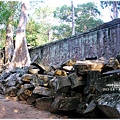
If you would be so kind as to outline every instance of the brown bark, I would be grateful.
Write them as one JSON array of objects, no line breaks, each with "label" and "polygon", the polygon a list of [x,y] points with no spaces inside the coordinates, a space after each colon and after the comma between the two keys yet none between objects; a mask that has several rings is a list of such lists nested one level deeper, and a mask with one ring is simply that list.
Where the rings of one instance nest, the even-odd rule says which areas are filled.
[{"label": "brown bark", "polygon": [[72,35],[76,34],[75,33],[75,26],[74,13],[74,7],[73,0],[71,0],[72,13]]},{"label": "brown bark", "polygon": [[7,63],[11,62],[11,61],[13,54],[14,49],[13,40],[13,31],[12,26],[9,22],[8,25],[6,27],[6,35],[5,48],[5,61],[3,62]]},{"label": "brown bark", "polygon": [[113,4],[113,17],[114,19],[118,18],[118,10],[117,5],[117,1],[114,1]]},{"label": "brown bark", "polygon": [[30,58],[27,46],[26,37],[26,33],[27,17],[27,8],[25,2],[23,2],[22,5],[21,11],[20,18],[18,26],[16,35],[15,48],[12,60],[10,64],[9,69],[13,69],[15,67],[20,67],[29,66],[31,61],[30,62]]}]

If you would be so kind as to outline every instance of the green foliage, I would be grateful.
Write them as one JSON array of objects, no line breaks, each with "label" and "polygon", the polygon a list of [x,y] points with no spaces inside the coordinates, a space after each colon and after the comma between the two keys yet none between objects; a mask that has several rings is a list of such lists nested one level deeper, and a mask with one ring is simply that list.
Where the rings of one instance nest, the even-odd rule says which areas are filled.
[{"label": "green foliage", "polygon": [[[28,43],[29,43],[33,46],[37,46],[53,41],[51,40],[55,40],[62,39],[68,37],[72,35],[72,11],[71,6],[63,5],[62,7],[58,7],[54,10],[48,6],[40,7],[38,7],[40,3],[40,1],[35,1],[37,2],[30,2],[30,6],[33,12],[34,7],[35,9],[36,7],[34,14],[32,14],[29,16],[29,20],[27,26],[26,36]],[[100,13],[97,7],[94,3],[88,2],[90,3],[80,5],[76,5],[78,6],[74,8],[75,10],[75,28],[76,34],[78,34],[85,31],[93,28],[103,23],[103,21],[102,20],[98,18],[100,14]],[[0,1],[0,24],[1,22],[4,26],[1,32],[1,40],[5,40],[5,34],[6,36],[5,29],[6,25],[10,22],[14,27],[14,31],[16,30],[18,23],[19,16],[20,14],[21,4],[20,2],[10,1]],[[13,20],[8,19],[12,16],[13,16]]]},{"label": "green foliage", "polygon": [[6,22],[8,19],[10,15],[10,11],[9,11],[7,3],[3,1],[0,1],[0,12],[1,10],[0,14],[1,18],[0,16],[0,23],[6,23]]},{"label": "green foliage", "polygon": [[[101,5],[101,6],[103,9],[109,6],[113,6],[113,3],[116,2],[117,2],[117,6],[119,10],[120,8],[120,1],[100,1]],[[111,11],[113,11],[113,8],[111,8]]]},{"label": "green foliage", "polygon": [[[0,23],[3,24],[7,24],[9,21],[9,19],[11,16],[18,15],[18,12],[16,15],[15,12],[17,9],[19,5],[18,3],[20,2],[12,1],[0,1],[0,12],[1,10],[0,14],[1,18],[0,16]],[[12,22],[13,22],[13,21],[12,20]]]},{"label": "green foliage", "polygon": [[91,2],[89,2],[85,4],[81,4],[77,5],[76,11],[77,13],[77,17],[79,17],[81,15],[87,14],[88,15],[89,13],[90,16],[97,17],[95,16],[100,15],[100,12],[95,4]]},{"label": "green foliage", "polygon": [[[118,18],[118,13],[120,9],[120,1],[100,1],[102,9],[106,9],[104,8],[108,7],[111,19],[112,18],[113,19]],[[111,14],[112,12],[113,14],[114,15]]]},{"label": "green foliage", "polygon": [[37,34],[39,33],[38,29],[39,31],[39,26],[31,17],[27,25],[27,29],[26,36],[28,43],[29,43],[33,46],[37,46],[37,40],[36,42],[37,38]]},{"label": "green foliage", "polygon": [[76,33],[80,33],[78,32],[82,33],[80,32],[86,32],[84,31],[89,30],[96,27],[97,26],[103,23],[103,21],[97,17],[100,15],[100,11],[98,9],[96,5],[95,7],[95,4],[90,2],[86,4],[84,4],[78,5],[76,9],[77,12],[76,15],[77,16],[75,20],[76,22],[76,26],[75,30],[76,28]]},{"label": "green foliage", "polygon": [[30,19],[27,26],[27,41],[33,46],[39,46],[39,45],[47,43],[51,41],[50,35],[52,28],[52,22],[54,22],[50,19],[53,19],[53,14],[51,8],[50,8],[47,6],[43,7],[42,9],[42,7],[38,9],[36,9],[35,14],[36,15],[35,19],[33,18]]},{"label": "green foliage", "polygon": [[0,46],[3,47],[4,47],[4,45],[6,37],[6,30],[5,32],[6,27],[8,24],[12,24],[14,27],[14,31],[15,29],[16,24],[17,26],[17,22],[19,15],[19,9],[17,8],[20,8],[19,5],[20,7],[20,3],[16,1],[0,1],[0,12],[1,10],[0,15],[0,26],[5,26],[1,28],[0,29],[0,40],[1,38]]},{"label": "green foliage", "polygon": [[69,25],[63,24],[62,24],[58,26],[53,26],[52,30],[53,28],[53,40],[57,40],[60,39],[58,40],[68,37],[66,36],[71,36],[72,30]]},{"label": "green foliage", "polygon": [[[103,23],[103,21],[97,17],[101,16],[100,15],[100,12],[95,4],[91,2],[87,2],[89,3],[83,4],[76,5],[78,6],[74,8],[75,12],[75,33],[78,34],[82,32],[84,32],[97,26]],[[72,18],[71,13],[72,15],[71,7],[66,5],[65,5],[61,7],[57,7],[55,11],[54,12],[54,16],[55,18],[59,18],[61,24],[53,27],[53,35],[54,39],[61,39],[72,35],[72,25],[71,27]]]},{"label": "green foliage", "polygon": [[71,13],[72,15],[71,7],[66,5],[61,6],[63,7],[57,7],[55,11],[54,12],[54,16],[55,18],[59,18],[60,19],[64,21],[62,22],[66,21],[64,22],[70,22],[71,20]]},{"label": "green foliage", "polygon": [[0,32],[0,48],[3,48],[4,46],[5,39],[6,37],[6,33],[5,29],[1,29]]},{"label": "green foliage", "polygon": [[[33,18],[31,22],[31,19],[28,24],[27,31],[27,33],[28,33],[29,32],[30,33],[26,35],[28,36],[27,37],[28,41],[31,45],[35,46],[39,46],[39,45],[47,43],[51,41],[51,35],[50,37],[52,29],[53,17],[53,11],[50,7],[46,6],[45,7],[41,7],[37,9],[36,10],[34,14],[36,15],[34,20]],[[33,26],[30,25],[33,24]],[[29,31],[32,31],[30,32]]]},{"label": "green foliage", "polygon": [[41,20],[40,21],[44,19],[45,21],[45,19],[50,17],[52,13],[52,9],[48,6],[44,6],[46,7],[41,7],[35,10],[35,14],[37,15],[37,19]]}]

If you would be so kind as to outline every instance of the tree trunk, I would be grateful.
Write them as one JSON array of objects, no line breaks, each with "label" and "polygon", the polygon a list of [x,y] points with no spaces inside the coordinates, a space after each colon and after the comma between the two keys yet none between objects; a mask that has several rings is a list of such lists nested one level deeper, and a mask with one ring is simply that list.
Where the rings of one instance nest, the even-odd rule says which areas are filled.
[{"label": "tree trunk", "polygon": [[13,32],[12,25],[10,23],[12,19],[12,17],[10,17],[9,20],[10,20],[7,26],[6,27],[6,35],[5,48],[5,55],[4,62],[5,64],[11,62],[11,61],[13,54],[14,50],[13,39]]},{"label": "tree trunk", "polygon": [[30,62],[30,58],[27,46],[26,37],[26,33],[27,17],[27,10],[26,3],[24,2],[22,2],[22,6],[21,11],[20,18],[18,26],[16,35],[15,48],[12,60],[9,66],[9,69],[12,69],[16,67],[20,67],[20,68],[25,66],[29,66],[31,61]]},{"label": "tree trunk", "polygon": [[114,19],[118,18],[118,10],[117,5],[117,1],[114,1],[113,4],[113,17]]},{"label": "tree trunk", "polygon": [[73,0],[71,0],[72,13],[72,35],[76,34],[75,33],[75,26],[74,13],[74,9]]}]

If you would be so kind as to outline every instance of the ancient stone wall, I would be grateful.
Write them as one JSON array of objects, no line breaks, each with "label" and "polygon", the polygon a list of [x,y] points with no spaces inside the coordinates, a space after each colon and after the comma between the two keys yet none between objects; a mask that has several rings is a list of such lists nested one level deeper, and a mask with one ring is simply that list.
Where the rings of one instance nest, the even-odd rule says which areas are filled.
[{"label": "ancient stone wall", "polygon": [[43,64],[56,65],[60,64],[69,59],[74,58],[77,60],[83,60],[87,58],[95,57],[99,58],[103,57],[107,59],[108,59],[111,57],[115,57],[120,51],[120,19],[116,19],[112,21],[111,21],[91,30],[82,34],[77,35],[67,38],[53,42],[50,43],[45,45],[33,48],[32,48],[29,50],[31,58],[32,59],[36,57],[38,54],[39,58],[38,60],[39,62],[41,61],[45,63]]}]

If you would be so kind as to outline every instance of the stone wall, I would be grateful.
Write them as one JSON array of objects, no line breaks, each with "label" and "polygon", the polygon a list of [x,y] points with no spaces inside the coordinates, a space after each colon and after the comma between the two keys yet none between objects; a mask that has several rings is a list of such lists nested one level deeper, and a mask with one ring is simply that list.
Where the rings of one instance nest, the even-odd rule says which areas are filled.
[{"label": "stone wall", "polygon": [[120,51],[120,19],[116,19],[114,20],[99,26],[98,27],[91,30],[82,34],[77,35],[67,38],[60,40],[55,41],[48,44],[43,45],[38,47],[32,48],[29,50],[31,58],[31,60],[37,56],[38,54],[39,58],[38,61],[40,62],[41,60],[44,64],[55,65],[59,65],[65,61],[69,59],[74,58],[77,60],[83,60],[87,58],[95,57],[99,58],[103,57],[107,59],[108,59],[111,57],[115,57]]}]

